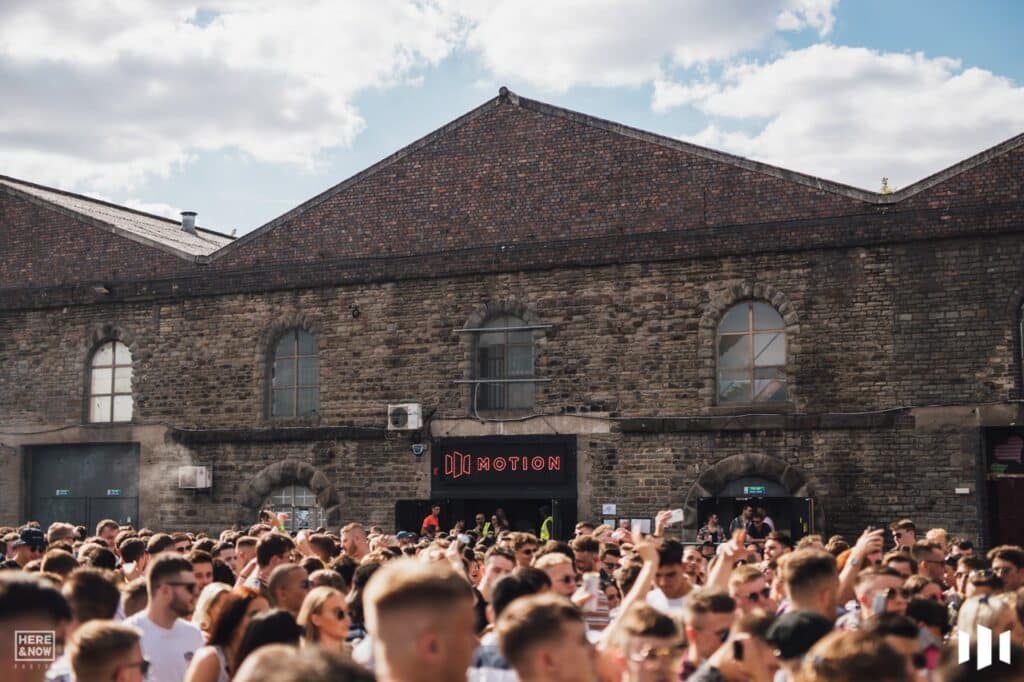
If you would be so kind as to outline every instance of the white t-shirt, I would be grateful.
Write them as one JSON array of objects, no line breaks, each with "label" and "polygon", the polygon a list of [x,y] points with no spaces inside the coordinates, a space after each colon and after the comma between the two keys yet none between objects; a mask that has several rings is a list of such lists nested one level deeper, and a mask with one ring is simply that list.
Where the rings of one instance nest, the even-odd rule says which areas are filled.
[{"label": "white t-shirt", "polygon": [[654,588],[646,595],[646,602],[659,611],[670,616],[682,614],[684,604],[686,597],[669,599],[659,588]]},{"label": "white t-shirt", "polygon": [[125,620],[126,624],[139,628],[142,632],[141,646],[144,657],[150,661],[149,682],[180,682],[184,679],[187,668],[195,652],[205,645],[204,638],[200,629],[179,618],[170,629],[163,628],[151,621],[148,617],[146,611],[142,611]]}]

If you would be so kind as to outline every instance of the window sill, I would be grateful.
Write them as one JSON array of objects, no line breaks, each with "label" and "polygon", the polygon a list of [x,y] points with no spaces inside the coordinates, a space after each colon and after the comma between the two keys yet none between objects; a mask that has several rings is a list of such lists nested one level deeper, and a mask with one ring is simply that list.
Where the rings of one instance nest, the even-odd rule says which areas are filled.
[{"label": "window sill", "polygon": [[781,401],[777,402],[741,403],[718,405],[706,408],[706,414],[713,416],[729,416],[751,414],[790,414],[797,411],[794,403],[790,401]]},{"label": "window sill", "polygon": [[263,421],[266,426],[281,427],[300,427],[319,426],[321,422],[320,414],[308,417],[288,417],[266,416]]}]

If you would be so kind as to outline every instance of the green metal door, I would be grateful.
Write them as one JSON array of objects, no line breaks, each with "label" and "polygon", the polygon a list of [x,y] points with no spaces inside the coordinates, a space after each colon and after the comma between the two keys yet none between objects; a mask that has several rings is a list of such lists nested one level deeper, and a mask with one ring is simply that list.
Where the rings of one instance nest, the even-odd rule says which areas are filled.
[{"label": "green metal door", "polygon": [[29,519],[39,521],[44,530],[51,522],[62,521],[85,526],[91,535],[100,520],[110,518],[122,524],[133,524],[138,528],[139,464],[138,443],[122,444],[82,444],[43,446],[26,448],[31,490]]}]

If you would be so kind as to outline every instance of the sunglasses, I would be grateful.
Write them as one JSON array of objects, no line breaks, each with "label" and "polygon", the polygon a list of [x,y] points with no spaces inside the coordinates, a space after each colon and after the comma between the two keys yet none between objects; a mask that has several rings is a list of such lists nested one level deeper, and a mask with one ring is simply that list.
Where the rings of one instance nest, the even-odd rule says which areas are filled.
[{"label": "sunglasses", "polygon": [[1014,573],[1018,570],[1014,567],[1006,566],[999,567],[995,567],[990,570],[996,575],[1001,577],[1005,575],[1009,575]]},{"label": "sunglasses", "polygon": [[678,645],[673,647],[645,647],[629,655],[630,659],[639,663],[651,663],[665,661],[672,661],[676,660],[682,656],[684,652],[683,648]]},{"label": "sunglasses", "polygon": [[520,550],[520,552],[528,556],[532,556],[535,554],[536,550],[532,548],[525,548]]},{"label": "sunglasses", "polygon": [[722,643],[726,642],[729,636],[730,632],[730,628],[725,628],[715,632],[715,634],[719,639]]},{"label": "sunglasses", "polygon": [[333,613],[334,617],[338,620],[344,620],[346,617],[346,613],[344,609],[340,608],[334,608]]},{"label": "sunglasses", "polygon": [[970,579],[978,579],[987,580],[997,576],[994,570],[990,569],[974,570],[969,575]]},{"label": "sunglasses", "polygon": [[119,667],[126,668],[131,668],[138,667],[142,676],[145,677],[148,673],[151,665],[149,659],[143,659],[139,661],[134,663],[125,664]]},{"label": "sunglasses", "polygon": [[575,584],[576,582],[575,578],[571,576],[566,575],[559,579],[559,582],[566,584]]},{"label": "sunglasses", "polygon": [[194,593],[197,588],[197,582],[167,582],[166,584],[179,587],[185,587],[190,593]]},{"label": "sunglasses", "polygon": [[903,588],[888,588],[882,593],[887,601],[897,598],[908,599],[909,597],[909,591]]},{"label": "sunglasses", "polygon": [[618,570],[619,566],[617,563],[611,562],[604,562],[603,565],[607,573],[612,573],[617,570]]},{"label": "sunglasses", "polygon": [[771,592],[770,588],[767,587],[758,592],[751,592],[746,595],[748,600],[752,602],[757,603],[761,598],[768,599],[770,596]]},{"label": "sunglasses", "polygon": [[309,579],[305,579],[301,581],[300,586],[304,589],[308,590],[311,586],[311,582]]}]

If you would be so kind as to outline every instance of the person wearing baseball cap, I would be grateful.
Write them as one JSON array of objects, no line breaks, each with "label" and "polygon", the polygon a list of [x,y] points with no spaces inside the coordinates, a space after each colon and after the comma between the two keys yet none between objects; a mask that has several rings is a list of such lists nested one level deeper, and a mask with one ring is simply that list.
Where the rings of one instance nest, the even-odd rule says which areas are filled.
[{"label": "person wearing baseball cap", "polygon": [[18,538],[11,543],[14,553],[13,558],[2,565],[6,568],[22,568],[31,561],[42,558],[47,546],[45,535],[40,528],[27,527],[20,530]]},{"label": "person wearing baseball cap", "polygon": [[775,678],[777,682],[793,682],[800,668],[804,655],[822,638],[832,632],[834,625],[832,621],[815,612],[798,610],[788,612],[776,618],[766,632],[765,638],[770,646],[775,647],[774,654],[782,665]]}]

